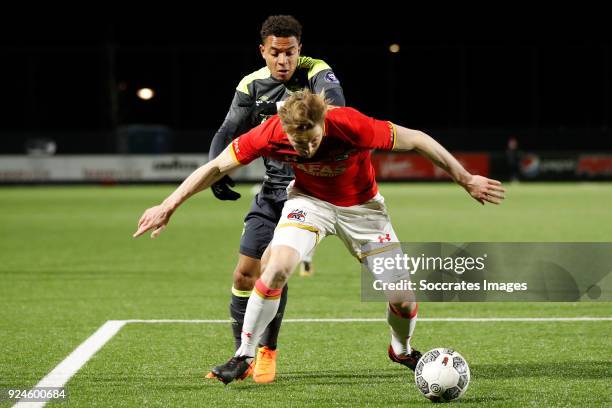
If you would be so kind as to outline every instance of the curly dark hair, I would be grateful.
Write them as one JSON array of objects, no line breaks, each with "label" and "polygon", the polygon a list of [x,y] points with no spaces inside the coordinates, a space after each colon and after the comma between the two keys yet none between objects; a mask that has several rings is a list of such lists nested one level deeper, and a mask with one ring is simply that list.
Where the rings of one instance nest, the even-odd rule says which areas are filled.
[{"label": "curly dark hair", "polygon": [[288,37],[295,36],[300,43],[301,39],[302,31],[302,26],[299,21],[290,15],[273,15],[275,16],[270,16],[264,21],[260,33],[262,42],[263,44],[268,36],[283,37]]}]

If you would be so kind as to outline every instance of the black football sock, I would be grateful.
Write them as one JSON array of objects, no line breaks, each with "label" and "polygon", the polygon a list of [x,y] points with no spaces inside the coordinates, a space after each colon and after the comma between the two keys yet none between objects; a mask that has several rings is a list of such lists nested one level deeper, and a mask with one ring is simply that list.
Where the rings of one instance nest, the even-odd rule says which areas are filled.
[{"label": "black football sock", "polygon": [[241,345],[241,334],[246,310],[249,298],[250,291],[239,291],[233,288],[232,289],[232,294],[230,308],[231,323],[233,335],[235,340],[235,347],[237,351]]}]

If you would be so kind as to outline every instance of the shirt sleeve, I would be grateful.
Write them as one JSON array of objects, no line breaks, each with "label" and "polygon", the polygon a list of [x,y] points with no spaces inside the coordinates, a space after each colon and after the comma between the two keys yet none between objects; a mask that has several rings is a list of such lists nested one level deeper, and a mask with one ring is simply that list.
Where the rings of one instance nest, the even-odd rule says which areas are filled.
[{"label": "shirt sleeve", "polygon": [[262,156],[265,151],[266,153],[269,143],[268,143],[270,132],[270,120],[269,120],[234,139],[231,145],[231,152],[236,161],[244,165],[248,164],[254,160]]},{"label": "shirt sleeve", "polygon": [[308,57],[300,57],[300,66],[308,69],[308,81],[310,89],[315,93],[319,93],[325,90],[325,96],[329,101],[331,105],[338,106],[345,106],[345,99],[340,82],[330,67],[325,61]]},{"label": "shirt sleeve", "polygon": [[394,124],[388,121],[380,120],[370,117],[352,108],[337,108],[342,110],[343,115],[341,121],[347,131],[346,133],[353,143],[358,147],[370,149],[391,150],[394,148],[396,141],[396,129]]},{"label": "shirt sleeve", "polygon": [[342,88],[339,81],[331,69],[324,69],[313,76],[310,81],[311,87],[314,93],[320,93],[321,91],[325,91],[325,97],[331,105],[338,106],[345,106],[345,100]]},{"label": "shirt sleeve", "polygon": [[240,91],[236,91],[229,110],[222,125],[212,139],[209,151],[209,156],[211,160],[218,156],[232,140],[237,136],[249,129],[249,124],[248,120],[252,111],[254,102],[250,96]]}]

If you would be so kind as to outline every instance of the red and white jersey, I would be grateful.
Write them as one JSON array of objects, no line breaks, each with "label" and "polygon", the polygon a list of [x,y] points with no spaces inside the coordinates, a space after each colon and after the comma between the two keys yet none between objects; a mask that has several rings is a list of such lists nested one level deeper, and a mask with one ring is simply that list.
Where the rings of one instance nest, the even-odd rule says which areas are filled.
[{"label": "red and white jersey", "polygon": [[370,159],[372,149],[391,150],[395,144],[395,127],[391,122],[378,120],[367,116],[352,108],[344,107],[331,107],[325,116],[324,134],[320,145],[314,156],[310,158],[301,157],[293,148],[282,128],[280,118],[276,115],[234,140],[231,149],[238,162],[245,165],[262,156],[269,157],[292,165],[295,175],[295,186],[307,194],[339,206],[349,206],[361,204],[369,200],[377,194],[378,188],[375,179],[375,172]]}]

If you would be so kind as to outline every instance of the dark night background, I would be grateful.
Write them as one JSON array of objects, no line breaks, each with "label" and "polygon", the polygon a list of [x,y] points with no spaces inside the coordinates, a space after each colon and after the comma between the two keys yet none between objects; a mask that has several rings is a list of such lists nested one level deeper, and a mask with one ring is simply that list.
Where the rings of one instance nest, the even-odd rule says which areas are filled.
[{"label": "dark night background", "polygon": [[[392,120],[403,125],[427,131],[452,150],[504,150],[509,136],[518,138],[521,149],[611,151],[612,44],[606,21],[599,23],[598,13],[555,16],[554,10],[531,17],[501,9],[480,10],[478,16],[454,18],[408,12],[375,13],[363,8],[356,17],[289,10],[241,11],[199,13],[188,18],[163,18],[163,12],[118,20],[92,17],[21,22],[2,27],[0,44],[2,111],[0,153],[23,153],[26,139],[45,137],[57,141],[58,153],[111,153],[117,151],[116,130],[131,124],[157,124],[167,126],[173,134],[169,148],[175,152],[207,152],[211,137],[224,118],[239,79],[264,65],[258,50],[260,24],[268,14],[294,14],[304,26],[302,55],[322,58],[331,65],[344,88],[347,103],[372,116]],[[140,101],[135,90],[144,86],[155,89],[156,97],[149,101]],[[392,55],[387,48],[394,42],[401,46],[400,52]]]}]

